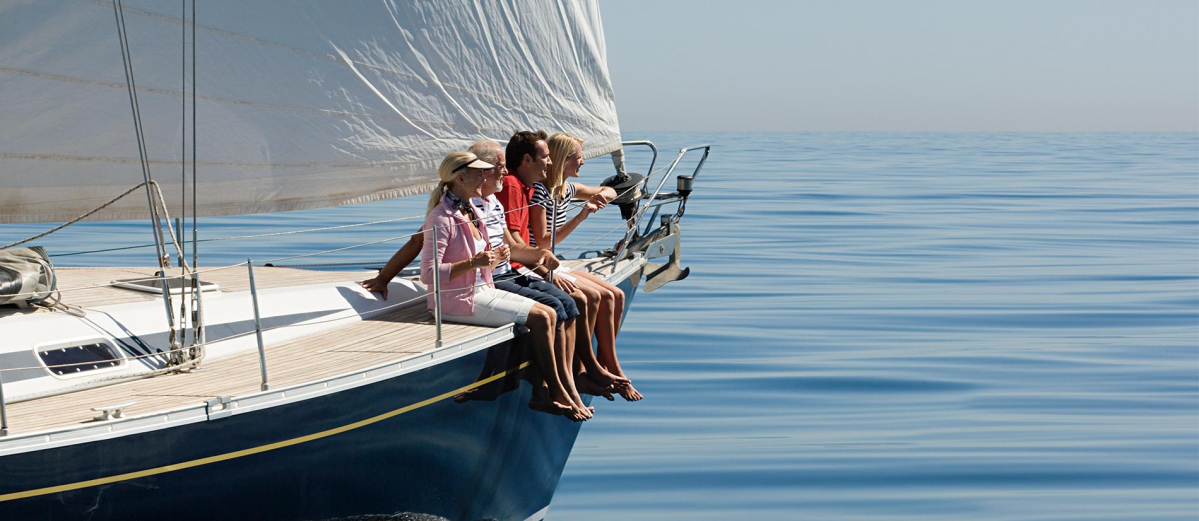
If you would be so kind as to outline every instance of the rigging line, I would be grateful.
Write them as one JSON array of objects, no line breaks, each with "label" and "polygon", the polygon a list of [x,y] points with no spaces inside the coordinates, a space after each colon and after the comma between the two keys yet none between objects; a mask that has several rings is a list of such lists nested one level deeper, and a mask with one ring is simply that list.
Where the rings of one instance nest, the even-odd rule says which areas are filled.
[{"label": "rigging line", "polygon": [[[181,180],[180,190],[181,194],[181,218],[180,233],[181,237],[187,222],[187,103],[186,90],[187,68],[187,37],[186,12],[187,0],[181,0],[181,89],[180,93],[181,107],[181,148],[180,152]],[[186,242],[180,241],[183,247],[180,252],[180,265],[184,264],[186,255]]]},{"label": "rigging line", "polygon": [[[196,221],[193,214],[193,243],[211,242],[260,238],[312,232],[326,231],[414,220],[425,217],[420,215],[350,224],[261,234],[202,239],[196,239]],[[139,245],[73,252],[51,255],[51,257],[60,257],[143,248],[154,246],[153,244]],[[576,209],[587,203],[583,201],[576,201],[571,203],[567,211]],[[505,211],[505,215],[520,210],[531,208],[534,204],[530,204],[523,207]],[[198,208],[195,203],[196,191],[193,187],[193,212]],[[193,161],[193,186],[196,182],[195,168],[197,163]],[[631,187],[617,195],[617,199],[635,188]],[[114,202],[114,200],[80,218],[85,217]],[[193,259],[192,268],[196,267],[195,256],[196,248],[193,246]],[[193,130],[193,160],[195,156],[195,134]],[[195,123],[194,112],[195,108],[193,100],[193,127]],[[20,242],[27,242],[40,236]],[[138,184],[133,190],[143,185]],[[0,249],[4,249],[13,245],[9,245]],[[193,84],[195,79],[193,70]]]},{"label": "rigging line", "polygon": [[114,16],[116,20],[121,51],[127,87],[134,121],[135,133],[144,181],[146,185],[146,193],[154,231],[156,251],[160,269],[165,269],[163,258],[165,251],[165,245],[155,204],[153,198],[153,193],[149,185],[151,178],[145,142],[143,138],[141,120],[136,91],[136,86],[133,72],[131,52],[129,48],[126,29],[123,16],[123,6],[120,0],[113,0]]},{"label": "rigging line", "polygon": [[[198,243],[261,238],[311,232],[325,231],[395,222],[408,221],[425,217],[419,215],[406,217],[369,222],[307,229],[251,235],[201,239],[195,239],[195,221],[193,218],[193,241]],[[54,257],[59,257],[133,249],[150,247],[152,244],[137,245],[96,250],[82,251],[50,255]],[[193,267],[195,267],[194,258],[195,248],[193,248]]]},{"label": "rigging line", "polygon": [[301,268],[324,267],[337,267],[358,266],[365,267],[373,264],[376,265],[384,264],[376,260],[369,260],[371,261],[332,263],[308,264],[301,264],[279,265],[273,264],[269,267],[282,268]]},{"label": "rigging line", "polygon": [[[49,235],[86,218],[97,212],[102,210],[122,198],[142,187],[146,183],[141,183],[131,188],[100,206],[72,220],[43,233],[29,238],[0,247],[0,251],[6,249],[38,239]],[[141,245],[134,248],[146,247],[151,245]]]},{"label": "rigging line", "polygon": [[193,343],[198,351],[194,358],[203,358],[204,354],[203,346],[205,341],[203,298],[198,276],[195,272],[198,267],[198,237],[197,226],[198,222],[197,173],[198,156],[197,151],[197,119],[196,98],[197,94],[196,45],[196,0],[192,0],[192,30],[191,34],[192,52],[192,218],[192,298],[194,302]]},{"label": "rigging line", "polygon": [[82,251],[59,254],[50,254],[50,256],[55,258],[62,257],[98,253],[102,253],[135,249],[139,249],[154,246],[153,244],[141,244],[143,245],[138,245],[118,247],[94,250]]},{"label": "rigging line", "polygon": [[[345,247],[305,254],[284,257],[263,261],[265,263],[273,263],[279,261],[316,256],[368,246],[389,242],[408,237],[424,232],[423,227],[422,230],[412,234],[405,235]],[[441,229],[447,229],[460,225],[457,223],[442,226]],[[504,213],[510,213],[519,209],[515,209]],[[532,206],[531,204],[522,208],[528,208]]]},{"label": "rigging line", "polygon": [[204,239],[199,242],[210,242],[230,240],[236,240],[277,236],[301,233],[325,231],[380,224],[413,220],[426,217],[420,215],[369,222],[325,227],[263,234],[243,236],[234,236],[219,238]]},{"label": "rigging line", "polygon": [[[414,220],[423,217],[419,215],[360,223],[262,234],[203,239],[197,239],[196,221],[193,214],[192,226],[193,230],[193,255],[192,270],[198,269],[196,258],[196,243],[249,239],[342,229],[388,223]],[[72,221],[41,235],[2,247],[0,249],[4,249],[40,238],[80,220],[110,205],[118,199],[143,185],[139,184],[128,191],[98,208]],[[154,244],[137,245],[55,254],[50,257],[61,257],[144,248],[154,246]],[[569,210],[573,210],[585,204],[584,200],[571,203]],[[518,210],[530,208],[532,204],[524,207],[506,211],[505,214],[514,212]],[[193,212],[196,208],[195,201],[196,192],[193,188]],[[634,189],[630,188],[619,194],[617,198]],[[195,182],[195,165],[193,161],[193,185]],[[193,125],[195,120],[193,116]]]},{"label": "rigging line", "polygon": [[340,248],[305,254],[283,257],[267,260],[261,262],[268,263],[272,263],[279,261],[316,256],[369,246],[394,241],[410,237],[416,234],[410,234],[401,236],[344,247]]},{"label": "rigging line", "polygon": [[626,227],[626,223],[622,221],[619,225],[615,227],[603,235],[593,240],[575,247],[571,249],[561,253],[562,256],[582,249],[601,240]]},{"label": "rigging line", "polygon": [[[154,197],[155,192],[165,215],[167,206],[160,189],[153,181],[148,160],[148,146],[145,140],[145,133],[141,118],[131,54],[121,0],[114,0],[114,7],[120,32],[126,75],[135,124],[135,130],[147,193],[151,216],[151,223],[155,233],[157,259],[161,275],[165,277],[169,263],[169,256],[162,231],[162,223]],[[162,294],[168,326],[171,347],[178,345],[182,329],[177,331],[171,295],[164,278],[162,285]],[[179,247],[168,215],[167,225],[174,246]],[[168,365],[180,367],[184,361],[173,356],[168,361]],[[185,260],[180,250],[180,263],[184,264]],[[154,191],[149,186],[154,184]]]},{"label": "rigging line", "polygon": [[161,203],[163,215],[167,224],[167,229],[170,235],[172,244],[176,249],[178,253],[181,266],[184,270],[183,275],[186,275],[189,267],[186,262],[186,258],[183,253],[181,247],[181,241],[176,237],[174,229],[171,224],[168,210],[159,185],[155,182],[151,181],[156,193],[158,197],[158,201]]},{"label": "rigging line", "polygon": [[198,242],[197,225],[198,215],[197,192],[197,166],[198,162],[197,151],[197,137],[196,80],[197,73],[196,68],[196,1],[192,0],[192,30],[191,34],[192,50],[192,176],[192,240],[193,244],[192,253],[192,263],[193,269],[198,268]]},{"label": "rigging line", "polygon": [[[186,93],[187,81],[187,0],[181,0],[181,82],[180,86],[181,118],[181,147],[180,152],[181,182],[180,186],[181,206],[180,216],[178,221],[179,237],[175,238],[172,230],[172,239],[179,248],[179,262],[182,276],[187,274],[186,245],[183,235],[187,222],[187,98]],[[187,324],[189,320],[188,306],[193,301],[182,294],[180,300],[179,314],[181,334],[185,337]]]}]

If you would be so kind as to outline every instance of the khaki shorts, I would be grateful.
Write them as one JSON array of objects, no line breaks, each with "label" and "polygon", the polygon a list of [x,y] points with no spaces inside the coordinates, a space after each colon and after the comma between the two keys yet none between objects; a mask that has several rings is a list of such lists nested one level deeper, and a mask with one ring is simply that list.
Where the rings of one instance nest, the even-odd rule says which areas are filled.
[{"label": "khaki shorts", "polygon": [[492,327],[499,327],[510,323],[521,324],[525,323],[534,304],[533,300],[516,294],[494,289],[485,285],[476,287],[474,296],[475,310],[473,315],[465,316],[444,315],[445,320],[455,322]]}]

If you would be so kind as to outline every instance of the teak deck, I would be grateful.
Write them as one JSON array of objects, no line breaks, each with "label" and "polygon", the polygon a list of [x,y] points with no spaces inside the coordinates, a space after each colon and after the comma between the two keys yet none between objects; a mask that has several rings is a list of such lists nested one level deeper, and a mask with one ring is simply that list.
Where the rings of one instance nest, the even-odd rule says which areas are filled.
[{"label": "teak deck", "polygon": [[[11,404],[7,408],[10,432],[19,433],[59,428],[90,422],[96,414],[91,408],[135,401],[124,413],[131,416],[197,404],[222,396],[240,396],[259,392],[261,377],[257,350],[201,363],[199,371],[163,375]],[[335,376],[408,357],[434,348],[437,333],[433,318],[421,298],[417,303],[379,316],[265,347],[270,388],[275,389]],[[64,295],[64,302],[84,307],[158,299],[154,295],[126,289],[100,286],[118,278],[132,278],[154,274],[154,268],[58,268],[59,288],[78,288]],[[260,289],[335,282],[360,281],[372,275],[367,271],[313,271],[285,268],[256,267],[254,271],[256,287]],[[217,271],[202,275],[202,280],[216,282],[224,292],[245,291],[249,288],[246,272],[244,268]],[[493,328],[442,322],[443,345],[449,345],[491,332]],[[575,268],[595,271],[603,265],[605,275],[611,266],[607,258],[563,262]]]}]

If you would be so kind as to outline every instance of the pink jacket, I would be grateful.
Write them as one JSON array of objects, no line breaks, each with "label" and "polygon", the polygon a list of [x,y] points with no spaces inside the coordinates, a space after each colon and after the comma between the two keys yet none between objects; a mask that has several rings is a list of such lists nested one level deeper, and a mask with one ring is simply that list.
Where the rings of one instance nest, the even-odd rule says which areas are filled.
[{"label": "pink jacket", "polygon": [[[443,196],[440,204],[430,211],[424,225],[424,240],[421,263],[421,280],[429,289],[427,304],[430,310],[434,310],[433,283],[434,251],[437,255],[441,292],[441,307],[443,315],[468,316],[474,313],[474,297],[477,267],[453,279],[449,277],[451,264],[473,257],[477,253],[474,241],[466,220],[452,206],[447,197]],[[487,243],[488,231],[483,223],[482,215],[472,205],[483,239]],[[483,269],[483,278],[489,287],[494,288],[491,269]],[[438,230],[436,244],[432,230],[435,226]]]}]

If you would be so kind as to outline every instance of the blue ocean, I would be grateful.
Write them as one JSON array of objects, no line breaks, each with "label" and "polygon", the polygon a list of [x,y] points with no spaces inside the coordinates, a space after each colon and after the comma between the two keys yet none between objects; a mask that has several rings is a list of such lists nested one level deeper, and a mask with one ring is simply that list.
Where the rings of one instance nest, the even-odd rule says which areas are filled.
[{"label": "blue ocean", "polygon": [[[695,133],[625,132],[624,139],[651,139],[661,150],[656,176],[683,145],[713,144],[683,219],[682,263],[692,275],[652,293],[638,292],[618,343],[622,364],[646,399],[638,403],[596,401],[596,417],[584,425],[549,512],[551,520],[791,520],[800,519],[1029,520],[1193,520],[1199,517],[1199,133]],[[420,220],[202,244],[201,267],[265,260],[284,265],[359,263],[382,265]],[[424,201],[418,197],[351,207],[201,220],[200,237],[209,239],[359,223],[422,214]],[[151,243],[146,222],[82,223],[40,240],[60,266],[153,264],[152,246],[89,255],[76,253]],[[559,251],[612,246],[620,220],[615,208],[594,215]],[[595,158],[584,167],[583,182],[594,184],[612,172],[608,158]],[[6,225],[0,231],[6,243],[44,230],[48,225]],[[646,173],[649,155],[630,149],[629,170]],[[388,239],[397,240],[311,257],[283,258]],[[698,156],[688,156],[675,173],[690,172]]]}]

